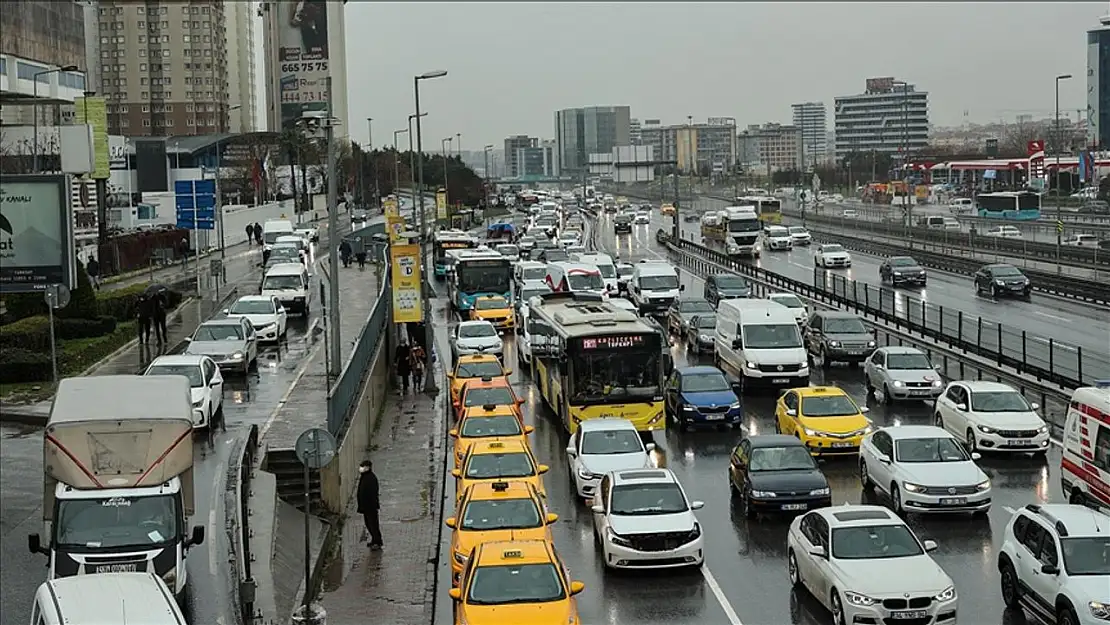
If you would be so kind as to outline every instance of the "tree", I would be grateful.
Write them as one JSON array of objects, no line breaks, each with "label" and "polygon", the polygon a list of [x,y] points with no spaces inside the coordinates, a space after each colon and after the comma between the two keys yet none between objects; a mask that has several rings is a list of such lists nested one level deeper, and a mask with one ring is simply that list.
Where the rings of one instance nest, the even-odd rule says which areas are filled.
[{"label": "tree", "polygon": [[1007,158],[1020,158],[1028,155],[1028,143],[1035,140],[1041,140],[1046,136],[1045,129],[1042,124],[1020,119],[1016,123],[1007,126],[999,142],[1000,157]]}]

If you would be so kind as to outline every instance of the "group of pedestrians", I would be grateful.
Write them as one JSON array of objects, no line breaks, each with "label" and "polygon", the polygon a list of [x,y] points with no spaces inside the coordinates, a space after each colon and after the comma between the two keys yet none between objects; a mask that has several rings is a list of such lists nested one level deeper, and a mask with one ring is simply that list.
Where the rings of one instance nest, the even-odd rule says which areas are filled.
[{"label": "group of pedestrians", "polygon": [[245,228],[248,246],[254,243],[259,245],[263,245],[263,234],[262,227],[257,221],[253,224],[247,224]]},{"label": "group of pedestrians", "polygon": [[[344,239],[341,243],[339,249],[340,256],[344,267],[349,267],[351,262],[352,255],[353,250],[352,246],[348,240]],[[353,254],[354,257],[357,262],[360,269],[364,269],[367,258],[367,254],[364,248],[360,248],[359,252]]]},{"label": "group of pedestrians", "polygon": [[423,346],[415,342],[411,345],[403,339],[398,345],[395,356],[395,370],[400,379],[403,394],[408,394],[410,379],[415,393],[419,391],[424,377],[426,356]]},{"label": "group of pedestrians", "polygon": [[146,291],[140,295],[137,304],[137,317],[139,325],[139,339],[141,344],[149,344],[151,331],[153,328],[155,336],[158,345],[168,344],[167,331],[167,318],[169,303],[165,291]]}]

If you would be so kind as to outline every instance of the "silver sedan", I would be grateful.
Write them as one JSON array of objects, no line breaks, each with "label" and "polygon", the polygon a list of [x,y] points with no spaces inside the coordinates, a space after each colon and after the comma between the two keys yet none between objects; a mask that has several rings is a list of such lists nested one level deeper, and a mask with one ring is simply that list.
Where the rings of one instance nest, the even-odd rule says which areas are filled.
[{"label": "silver sedan", "polygon": [[865,376],[868,393],[873,394],[881,390],[883,401],[889,403],[898,399],[935,399],[943,392],[944,384],[942,377],[925,353],[916,348],[900,346],[888,346],[877,349],[865,362]]}]

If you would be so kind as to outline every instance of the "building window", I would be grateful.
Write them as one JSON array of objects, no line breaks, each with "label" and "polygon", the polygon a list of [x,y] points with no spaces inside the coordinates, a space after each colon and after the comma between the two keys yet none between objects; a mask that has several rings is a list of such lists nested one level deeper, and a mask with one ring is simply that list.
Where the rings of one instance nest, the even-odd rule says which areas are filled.
[{"label": "building window", "polygon": [[149,93],[146,91],[142,91],[141,94],[141,99],[149,99]]},{"label": "building window", "polygon": [[186,15],[188,15],[190,11],[190,7],[188,6],[182,6],[182,13]]},{"label": "building window", "polygon": [[137,21],[137,28],[141,29],[145,29],[146,27],[146,22],[142,20],[138,20],[140,21]]},{"label": "building window", "polygon": [[200,24],[198,21],[192,21],[192,28],[195,29],[199,28]]},{"label": "building window", "polygon": [[186,124],[191,127],[195,125],[195,119],[191,117],[190,117],[186,119]]},{"label": "building window", "polygon": [[150,106],[144,103],[141,107],[141,112],[144,113],[149,113],[150,111]]},{"label": "building window", "polygon": [[169,36],[167,35],[163,35],[161,41],[163,43],[169,43]]},{"label": "building window", "polygon": [[146,86],[148,83],[148,78],[144,77],[141,77],[140,80],[140,85]]},{"label": "building window", "polygon": [[183,42],[186,43],[190,43],[191,39],[192,38],[188,35],[184,35],[183,38]]},{"label": "building window", "polygon": [[105,45],[109,43],[109,37],[104,36],[100,38],[100,42]]},{"label": "building window", "polygon": [[212,38],[208,35],[204,35],[203,38],[203,42],[205,43],[209,43],[211,39]]},{"label": "building window", "polygon": [[144,15],[146,11],[145,12],[145,7],[140,6],[140,7],[137,8],[137,13],[141,15]]},{"label": "building window", "polygon": [[148,118],[142,120],[143,122],[143,127],[150,127],[151,125],[151,120]]},{"label": "building window", "polygon": [[127,118],[122,118],[120,121],[120,126],[123,127],[129,127],[129,119]]},{"label": "building window", "polygon": [[118,111],[121,113],[128,113],[129,109],[128,105],[122,105],[118,107]]},{"label": "building window", "polygon": [[125,37],[121,36],[118,36],[114,37],[114,43],[118,44],[122,44],[125,43]]},{"label": "building window", "polygon": [[[173,105],[171,104],[166,104],[165,107],[165,112],[170,113],[168,112],[173,112]],[[168,96],[169,92],[167,92]]]},{"label": "building window", "polygon": [[171,118],[165,120],[165,125],[168,127],[172,127],[174,124],[174,120]]},{"label": "building window", "polygon": [[147,71],[147,64],[145,63],[140,63],[139,69],[142,73],[143,72]]},{"label": "building window", "polygon": [[204,15],[208,15],[210,12],[210,8],[206,6],[201,8],[201,14]]}]

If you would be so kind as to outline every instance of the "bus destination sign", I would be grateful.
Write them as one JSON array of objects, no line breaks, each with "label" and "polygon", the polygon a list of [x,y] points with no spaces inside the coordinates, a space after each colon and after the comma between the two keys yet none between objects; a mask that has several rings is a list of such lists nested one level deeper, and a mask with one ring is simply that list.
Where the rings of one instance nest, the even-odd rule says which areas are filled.
[{"label": "bus destination sign", "polygon": [[617,335],[590,337],[581,339],[582,350],[609,349],[615,349],[630,348],[644,345],[645,337],[642,333],[632,335]]}]

